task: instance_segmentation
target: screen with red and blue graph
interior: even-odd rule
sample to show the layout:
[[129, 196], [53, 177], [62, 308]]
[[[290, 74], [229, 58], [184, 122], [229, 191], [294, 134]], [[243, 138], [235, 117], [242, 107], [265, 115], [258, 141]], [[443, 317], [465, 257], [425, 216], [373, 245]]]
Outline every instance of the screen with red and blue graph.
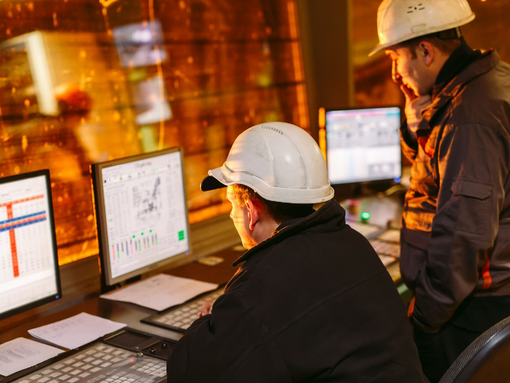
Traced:
[[31, 304], [57, 294], [58, 290], [58, 273], [56, 265], [57, 261], [53, 229], [51, 219], [49, 188], [47, 184], [49, 178], [43, 175], [25, 178], [0, 183], [0, 314], [4, 313], [22, 306]]

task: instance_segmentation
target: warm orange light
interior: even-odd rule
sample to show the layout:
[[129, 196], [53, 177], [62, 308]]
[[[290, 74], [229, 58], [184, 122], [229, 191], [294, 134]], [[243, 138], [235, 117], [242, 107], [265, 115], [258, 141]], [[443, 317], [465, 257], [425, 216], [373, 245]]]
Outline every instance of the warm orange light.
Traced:
[[325, 128], [325, 109], [323, 108], [319, 108], [318, 119], [318, 124], [319, 128]]
[[326, 149], [326, 141], [325, 120], [325, 109], [323, 108], [319, 108], [318, 115], [319, 135], [318, 133], [319, 139], [319, 146], [326, 162], [327, 162]]
[[220, 204], [207, 207], [201, 209], [196, 211], [189, 212], [188, 216], [189, 218], [189, 223], [191, 224], [205, 220], [219, 215], [224, 214], [229, 212], [231, 208], [230, 202], [226, 201]]
[[[287, 6], [288, 10], [290, 36], [293, 41], [291, 44], [292, 48], [292, 54], [294, 66], [294, 74], [296, 82], [302, 82], [304, 79], [304, 74], [302, 66], [302, 56], [300, 51], [300, 47], [297, 23], [297, 18], [295, 6], [295, 1], [289, 1]], [[300, 127], [307, 129], [309, 128], [309, 119], [307, 111], [307, 107], [306, 90], [304, 85], [297, 85], [297, 90], [296, 88], [298, 105], [299, 123]]]
[[89, 241], [84, 242], [84, 249], [78, 253], [74, 253], [68, 252], [68, 254], [62, 254], [63, 252], [59, 250], [59, 266], [61, 266], [82, 259], [92, 256], [97, 256], [98, 252], [97, 242], [95, 240], [89, 242], [94, 242], [91, 248], [87, 250], [87, 245]]
[[[187, 12], [192, 11], [187, 1], [175, 1], [175, 10], [162, 12], [156, 0], [147, 0], [142, 7], [119, 7], [120, 0], [98, 0], [97, 5], [102, 12], [87, 14], [95, 27], [81, 32], [61, 21], [84, 8], [77, 4], [65, 1], [56, 9], [46, 9], [50, 23], [59, 28], [59, 33], [39, 32], [39, 20], [31, 17], [45, 7], [37, 2], [27, 2], [27, 10], [20, 13], [28, 34], [17, 37], [16, 26], [20, 20], [11, 20], [4, 28], [12, 41], [3, 41], [7, 55], [2, 56], [0, 68], [7, 82], [0, 92], [0, 140], [5, 160], [0, 161], [0, 177], [46, 168], [51, 169], [53, 201], [60, 265], [99, 254], [93, 207], [89, 189], [90, 179], [88, 168], [90, 163], [114, 159], [173, 146], [183, 146], [185, 154], [185, 181], [188, 188], [189, 218], [191, 224], [230, 212], [230, 204], [218, 195], [202, 195], [197, 186], [209, 169], [221, 166], [235, 137], [249, 126], [266, 121], [288, 120], [310, 132], [311, 121], [305, 81], [306, 76], [300, 37], [299, 6], [296, 0], [282, 0], [280, 12], [274, 13], [274, 19], [264, 22], [262, 5], [256, 5], [260, 10], [237, 19], [230, 25], [225, 24], [236, 7], [225, 9], [211, 1], [204, 18], [211, 21], [192, 31], [186, 30], [178, 36], [171, 36], [172, 62], [164, 56], [164, 49], [169, 49], [166, 25], [184, 25]], [[140, 38], [149, 38], [147, 48], [156, 56], [136, 64], [130, 56], [134, 51], [116, 52], [113, 35], [117, 28], [128, 24], [141, 29]], [[75, 81], [80, 91], [87, 92], [89, 105], [73, 114], [58, 115], [66, 104], [59, 102], [57, 88], [70, 81]], [[264, 39], [260, 32], [270, 40], [259, 49], [251, 49], [251, 38], [240, 43], [247, 46], [248, 59], [239, 54], [238, 35], [245, 32], [258, 41]], [[148, 110], [161, 116], [149, 124], [139, 123], [137, 117]], [[172, 103], [173, 118], [171, 122], [163, 116], [163, 108], [158, 108], [160, 100]], [[38, 94], [50, 95], [40, 100], [55, 99], [49, 108], [38, 104]], [[42, 68], [33, 69], [28, 58], [34, 55], [36, 51]], [[19, 37], [26, 41], [26, 50], [11, 50]], [[188, 40], [195, 36], [206, 35], [213, 43], [205, 47], [200, 40]], [[102, 55], [104, 49], [113, 50], [114, 55]], [[103, 42], [101, 36], [105, 30], [109, 38]], [[284, 33], [275, 31], [275, 25], [280, 25]], [[119, 29], [118, 38], [124, 39], [123, 30]], [[233, 4], [242, 4], [242, 0], [232, 0]], [[164, 31], [158, 30], [158, 19]], [[102, 80], [107, 73], [108, 83]]]

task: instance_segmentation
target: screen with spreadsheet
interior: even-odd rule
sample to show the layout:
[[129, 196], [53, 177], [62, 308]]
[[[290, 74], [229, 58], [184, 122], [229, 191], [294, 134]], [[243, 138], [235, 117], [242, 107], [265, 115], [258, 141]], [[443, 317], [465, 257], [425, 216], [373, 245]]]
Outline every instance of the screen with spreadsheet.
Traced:
[[382, 107], [378, 108], [371, 108], [340, 110], [326, 110], [326, 139], [328, 175], [331, 184], [344, 184], [361, 182], [397, 179], [401, 177], [401, 153], [399, 131], [401, 122], [400, 115], [400, 107]]
[[190, 248], [186, 197], [184, 188], [182, 154], [178, 147], [92, 165], [94, 191], [100, 251], [101, 270], [103, 281], [109, 286], [141, 274], [183, 256], [189, 255]]
[[49, 174], [48, 169], [4, 178], [0, 178], [0, 318], [4, 318], [60, 298], [61, 294], [58, 263]]

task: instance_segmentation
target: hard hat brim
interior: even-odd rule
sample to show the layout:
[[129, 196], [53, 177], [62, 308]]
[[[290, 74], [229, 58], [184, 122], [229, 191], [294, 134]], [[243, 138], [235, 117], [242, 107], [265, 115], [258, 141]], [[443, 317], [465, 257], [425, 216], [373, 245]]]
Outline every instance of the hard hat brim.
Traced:
[[244, 185], [253, 189], [263, 198], [270, 201], [288, 203], [300, 204], [319, 203], [328, 201], [334, 197], [334, 189], [328, 184], [315, 190], [299, 189], [280, 188], [268, 185], [260, 179], [251, 175], [240, 172], [233, 172], [224, 164], [222, 167], [210, 170], [209, 175], [202, 181], [201, 188], [202, 192], [226, 187], [230, 185], [239, 184]]
[[201, 183], [200, 188], [202, 191], [208, 191], [226, 187], [228, 186], [222, 183], [214, 177], [210, 175], [203, 179]]

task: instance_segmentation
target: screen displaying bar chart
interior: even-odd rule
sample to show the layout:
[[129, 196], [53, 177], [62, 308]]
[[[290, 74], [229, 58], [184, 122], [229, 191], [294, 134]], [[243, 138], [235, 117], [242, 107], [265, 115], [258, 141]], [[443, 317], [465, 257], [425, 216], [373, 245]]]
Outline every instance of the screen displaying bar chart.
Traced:
[[48, 193], [47, 177], [41, 175], [36, 177], [29, 177], [0, 183], [0, 314], [57, 294], [58, 288], [57, 256], [54, 239], [54, 234], [51, 222], [50, 201]]
[[109, 266], [112, 279], [128, 274], [176, 255], [184, 253], [190, 249], [187, 230], [187, 213], [183, 182], [181, 156], [180, 152], [173, 152], [106, 167], [101, 169], [105, 216]]

